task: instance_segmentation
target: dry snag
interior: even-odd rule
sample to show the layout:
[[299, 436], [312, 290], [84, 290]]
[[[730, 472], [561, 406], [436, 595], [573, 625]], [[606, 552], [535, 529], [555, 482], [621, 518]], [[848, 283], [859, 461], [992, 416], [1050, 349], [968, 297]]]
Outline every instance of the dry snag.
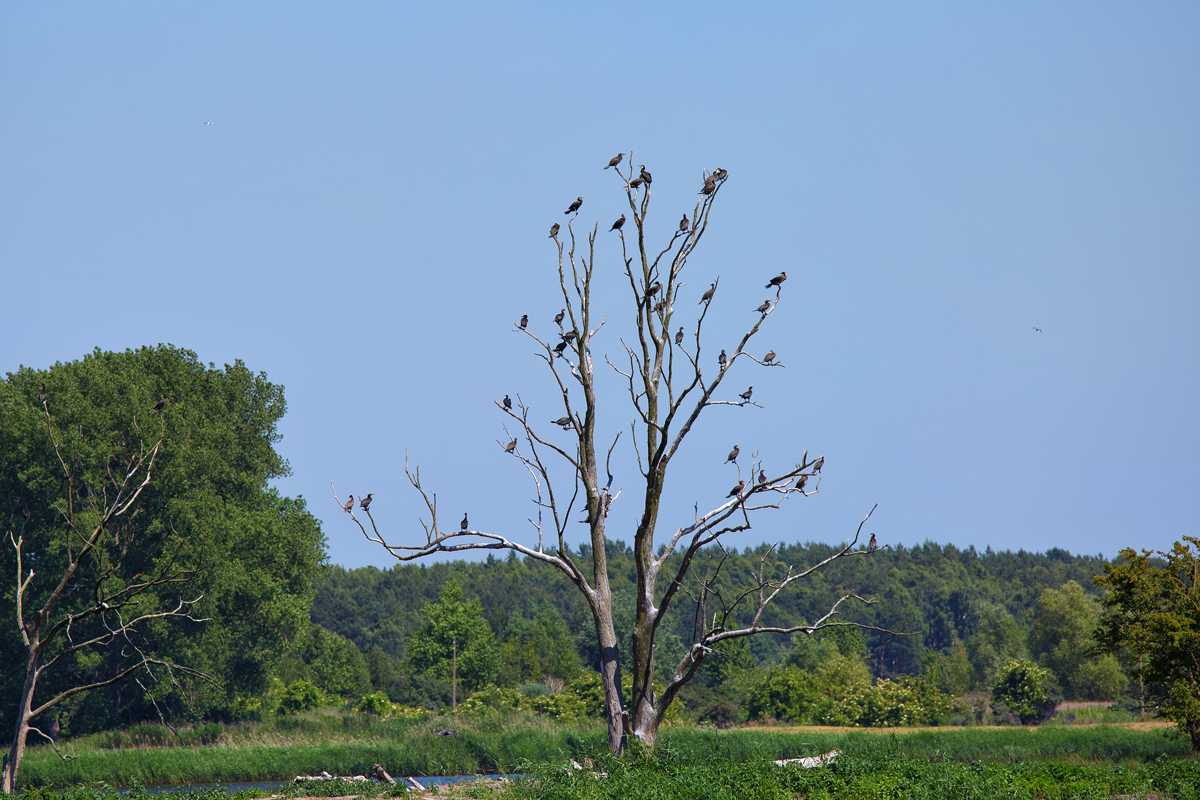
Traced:
[[[750, 529], [753, 514], [778, 508], [790, 496], [818, 493], [823, 459], [802, 455], [792, 468], [770, 476], [752, 453], [749, 480], [743, 479], [736, 446], [729, 459], [738, 469], [738, 487], [684, 524], [670, 521], [659, 535], [661, 503], [671, 464], [701, 415], [713, 406], [762, 407], [750, 400], [752, 391], [724, 390], [723, 381], [740, 361], [766, 367], [783, 367], [773, 350], [761, 361], [746, 350], [780, 304], [786, 273], [760, 276], [775, 293], [759, 307], [740, 340], [708, 344], [703, 324], [714, 304], [719, 278], [703, 278], [708, 290], [679, 306], [686, 284], [682, 281], [689, 259], [701, 242], [729, 173], [722, 168], [706, 174], [689, 222], [686, 212], [659, 250], [650, 249], [647, 221], [651, 203], [651, 174], [628, 154], [628, 171], [622, 172], [619, 157], [610, 163], [630, 208], [612, 228], [618, 235], [621, 263], [596, 272], [598, 222], [578, 234], [570, 217], [563, 238], [554, 238], [559, 289], [565, 306], [555, 319], [560, 329], [545, 338], [532, 329], [517, 328], [529, 338], [559, 393], [562, 416], [551, 423], [568, 432], [571, 444], [565, 447], [538, 431], [537, 420], [551, 419], [556, 411], [534, 415], [517, 393], [515, 405], [494, 403], [517, 429], [518, 437], [506, 431], [500, 445], [526, 469], [533, 480], [537, 518], [531, 520], [537, 544], [520, 542], [515, 534], [486, 530], [445, 530], [439, 522], [436, 495], [422, 484], [419, 470], [405, 462], [405, 474], [425, 504], [428, 518], [420, 520], [424, 535], [406, 544], [389, 544], [368, 513], [366, 525], [350, 511], [364, 535], [404, 562], [439, 553], [505, 549], [560, 569], [582, 593], [592, 613], [604, 690], [610, 750], [621, 753], [633, 738], [652, 749], [667, 709], [707, 656], [726, 641], [762, 633], [789, 634], [839, 626], [866, 627], [837, 616], [847, 602], [871, 602], [853, 593], [842, 594], [819, 620], [803, 626], [779, 627], [764, 622], [764, 613], [779, 594], [835, 560], [871, 554], [857, 545], [866, 517], [852, 537], [822, 561], [797, 569], [764, 556], [754, 579], [731, 596], [720, 579], [722, 536]], [[597, 371], [592, 349], [608, 319], [592, 311], [593, 280], [623, 274], [633, 325], [618, 341], [623, 352], [600, 373], [616, 377], [628, 396], [633, 451], [638, 468], [638, 522], [632, 539], [636, 573], [636, 610], [631, 643], [623, 656], [615, 630], [605, 540], [610, 506], [623, 492], [613, 489], [612, 454], [626, 428], [597, 432]], [[694, 605], [694, 635], [683, 656], [666, 675], [660, 692], [655, 690], [655, 638], [665, 614], [678, 601]], [[589, 550], [573, 551], [566, 541], [577, 502], [588, 527]], [[702, 578], [697, 575], [696, 559], [714, 555], [717, 566]], [[621, 669], [632, 675], [632, 701], [623, 701]], [[552, 466], [572, 476], [565, 490], [552, 476]], [[677, 308], [689, 315], [689, 323], [671, 332]], [[582, 197], [566, 213], [578, 213]]]

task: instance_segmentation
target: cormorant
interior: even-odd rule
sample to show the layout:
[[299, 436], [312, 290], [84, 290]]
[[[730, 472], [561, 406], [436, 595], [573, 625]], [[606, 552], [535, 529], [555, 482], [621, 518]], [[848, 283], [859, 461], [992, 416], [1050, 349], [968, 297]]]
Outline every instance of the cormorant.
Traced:
[[877, 548], [877, 541], [875, 533], [872, 533], [870, 539], [869, 543], [868, 548], [870, 552], [874, 552]]
[[570, 416], [564, 416], [552, 422], [557, 425], [565, 428], [572, 425], [573, 422]]
[[772, 349], [763, 359], [763, 363], [770, 364], [774, 360], [776, 356], [776, 352]]
[[163, 396], [152, 408], [152, 412], [160, 412], [164, 409], [168, 399], [166, 392]]
[[744, 401], [750, 401], [753, 391], [753, 386], [750, 386], [747, 391], [739, 395]]
[[47, 399], [47, 394], [45, 384], [41, 382], [40, 389], [37, 396], [39, 404], [45, 404]]
[[604, 169], [614, 167], [621, 163], [624, 153], [620, 153], [613, 157]]
[[824, 456], [822, 456], [814, 463], [813, 468], [815, 472], [821, 472], [824, 462]]
[[572, 341], [578, 336], [574, 330], [570, 330], [561, 335], [563, 339], [568, 342]]
[[745, 481], [739, 481], [739, 483], [731, 490], [727, 496], [727, 498], [734, 497], [741, 493], [745, 486]]
[[577, 200], [571, 203], [568, 208], [563, 214], [570, 214], [578, 211], [581, 206], [583, 201], [583, 197], [581, 195]]
[[519, 440], [514, 439], [504, 446], [504, 451], [507, 453], [512, 453], [515, 449]]
[[553, 223], [550, 229], [550, 233], [548, 238], [556, 238], [557, 235], [560, 229], [560, 225], [557, 223]]
[[468, 528], [468, 518], [467, 513], [464, 513], [464, 517], [460, 523], [460, 530], [465, 532]]
[[343, 511], [350, 514], [354, 504], [354, 500], [353, 495], [348, 495], [348, 499], [343, 505]]
[[762, 485], [767, 483], [767, 478], [764, 471], [760, 469], [758, 480], [758, 484]]
[[554, 322], [560, 326], [565, 316], [565, 309], [562, 309], [554, 318]]
[[765, 314], [769, 310], [771, 305], [769, 299], [759, 306], [756, 310], [757, 312]]
[[557, 354], [561, 355], [567, 346], [567, 342], [565, 339], [555, 346], [554, 351]]
[[689, 227], [689, 222], [688, 218], [685, 213], [682, 217], [679, 227], [679, 232], [686, 232]]
[[643, 178], [638, 177], [633, 179], [629, 184], [630, 188], [635, 189], [639, 188], [644, 182]]
[[359, 504], [361, 508], [365, 511], [369, 511], [369, 506], [372, 501], [373, 493], [368, 493], [367, 497], [360, 498]]
[[735, 462], [740, 452], [740, 446], [735, 444], [734, 448], [732, 450], [729, 454], [725, 463]]
[[682, 326], [681, 326], [678, 331], [675, 335], [675, 341], [676, 345], [681, 345], [684, 338], [684, 330]]
[[700, 300], [701, 305], [702, 304], [711, 300], [715, 294], [716, 283], [715, 282], [711, 284], [709, 289], [704, 292]]
[[808, 480], [808, 475], [801, 475], [795, 486], [796, 489], [803, 491]]
[[626, 217], [623, 213], [620, 218], [615, 221], [610, 229], [610, 233], [614, 230], [621, 230], [626, 221]]
[[771, 279], [770, 282], [763, 288], [768, 288], [781, 286], [782, 282], [784, 282], [787, 278], [786, 272], [784, 271], [777, 276]]
[[640, 174], [640, 178], [648, 185], [652, 184], [652, 177], [650, 172], [646, 170], [645, 165], [639, 165]]
[[519, 326], [522, 330], [526, 329], [528, 322], [528, 314], [523, 314], [519, 322]]
[[512, 406], [512, 402], [509, 396], [506, 394], [502, 402], [505, 409], [511, 410]]
[[725, 350], [721, 350], [720, 354], [718, 356], [718, 362], [719, 366], [723, 369], [725, 368], [727, 362], [727, 358]]

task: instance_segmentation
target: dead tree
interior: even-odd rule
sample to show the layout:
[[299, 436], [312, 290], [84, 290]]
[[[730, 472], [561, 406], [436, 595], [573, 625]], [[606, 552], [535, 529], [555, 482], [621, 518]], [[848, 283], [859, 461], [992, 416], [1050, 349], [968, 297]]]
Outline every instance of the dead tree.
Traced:
[[[615, 489], [610, 460], [622, 433], [607, 433], [601, 444], [596, 427], [598, 374], [592, 348], [608, 318], [600, 319], [591, 306], [599, 224], [594, 223], [582, 241], [574, 229], [579, 203], [572, 204], [565, 242], [554, 225], [551, 234], [557, 253], [557, 275], [565, 312], [549, 337], [516, 323], [516, 328], [533, 342], [561, 396], [563, 416], [552, 423], [573, 434], [573, 445], [563, 448], [538, 432], [538, 422], [560, 412], [540, 412], [535, 420], [518, 394], [516, 404], [495, 403], [520, 432], [497, 443], [522, 464], [532, 478], [537, 507], [536, 544], [519, 542], [513, 534], [440, 525], [435, 494], [423, 487], [418, 470], [405, 463], [406, 475], [426, 505], [430, 521], [421, 520], [424, 536], [413, 544], [388, 544], [367, 510], [370, 529], [351, 511], [363, 534], [403, 562], [439, 553], [507, 549], [561, 570], [583, 594], [593, 615], [605, 695], [610, 750], [624, 751], [630, 735], [651, 749], [667, 709], [707, 656], [724, 641], [761, 633], [790, 634], [855, 623], [836, 617], [846, 600], [869, 602], [853, 594], [844, 594], [814, 624], [782, 628], [763, 623], [764, 613], [782, 590], [836, 560], [875, 552], [856, 547], [863, 526], [829, 558], [801, 569], [762, 561], [755, 580], [731, 597], [717, 587], [721, 563], [702, 579], [695, 578], [694, 561], [728, 534], [750, 530], [752, 513], [776, 508], [791, 495], [818, 493], [823, 458], [810, 459], [807, 453], [790, 469], [770, 477], [762, 473], [763, 465], [751, 455], [750, 471], [727, 496], [686, 524], [672, 523], [656, 545], [661, 500], [672, 462], [703, 412], [715, 406], [751, 406], [751, 392], [723, 391], [725, 380], [737, 362], [748, 361], [765, 368], [784, 368], [773, 351], [761, 360], [748, 353], [748, 345], [780, 305], [785, 276], [761, 275], [772, 297], [755, 311], [753, 322], [737, 342], [707, 350], [703, 328], [719, 279], [702, 295], [682, 301], [687, 261], [700, 244], [728, 172], [707, 173], [691, 218], [684, 217], [658, 251], [648, 245], [646, 223], [652, 194], [647, 172], [623, 171], [614, 169], [628, 200], [635, 236], [618, 221], [610, 231], [618, 234], [634, 323], [617, 364], [604, 357], [609, 373], [626, 387], [631, 407], [631, 431], [640, 477], [640, 516], [633, 539], [637, 576], [636, 611], [631, 646], [632, 701], [627, 708], [622, 698], [620, 656], [614, 623], [605, 541], [609, 508], [623, 492]], [[654, 688], [656, 631], [681, 592], [695, 607], [695, 636], [658, 695]], [[578, 501], [590, 534], [590, 567], [566, 544], [566, 532]], [[574, 483], [569, 494], [557, 488], [550, 465], [564, 464]], [[695, 321], [673, 334], [676, 312]]]
[[[174, 680], [183, 675], [212, 680], [201, 672], [156, 657], [147, 649], [143, 632], [156, 621], [186, 620], [203, 623], [191, 611], [201, 598], [178, 598], [173, 605], [160, 605], [156, 597], [161, 587], [189, 582], [196, 572], [177, 566], [182, 544], [163, 554], [152, 574], [126, 575], [125, 561], [140, 545], [133, 526], [127, 524], [151, 481], [154, 465], [162, 445], [164, 428], [160, 417], [158, 438], [150, 447], [140, 440], [129, 452], [102, 465], [84, 465], [61, 445], [44, 395], [40, 398], [48, 436], [61, 472], [61, 490], [48, 508], [22, 508], [24, 518], [16, 534], [10, 529], [7, 536], [16, 556], [15, 605], [17, 622], [25, 657], [25, 675], [16, 717], [14, 738], [0, 773], [0, 790], [14, 793], [29, 734], [34, 733], [54, 745], [54, 739], [33, 721], [74, 696], [129, 680]], [[52, 696], [34, 701], [40, 681], [50, 675], [70, 675], [80, 659], [103, 654], [108, 673], [87, 677], [73, 685], [56, 686]], [[26, 544], [26, 530], [34, 516], [42, 513], [55, 520], [50, 538], [39, 536], [37, 545]]]

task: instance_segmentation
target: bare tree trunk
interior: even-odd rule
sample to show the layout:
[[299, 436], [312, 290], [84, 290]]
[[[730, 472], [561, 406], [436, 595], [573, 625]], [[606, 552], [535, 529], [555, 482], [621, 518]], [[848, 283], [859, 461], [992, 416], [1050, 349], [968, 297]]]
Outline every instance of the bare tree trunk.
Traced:
[[25, 752], [27, 737], [30, 729], [32, 701], [39, 673], [36, 662], [37, 656], [32, 654], [26, 671], [27, 677], [22, 689], [22, 693], [16, 720], [14, 739], [5, 763], [3, 773], [0, 777], [0, 790], [9, 795], [16, 791], [18, 771]]

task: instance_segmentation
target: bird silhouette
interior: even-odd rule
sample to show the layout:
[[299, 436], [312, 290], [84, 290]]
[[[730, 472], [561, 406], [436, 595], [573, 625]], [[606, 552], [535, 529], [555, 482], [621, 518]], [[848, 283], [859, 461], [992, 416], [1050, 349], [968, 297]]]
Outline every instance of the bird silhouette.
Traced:
[[1037, 327], [1033, 327], [1033, 330], [1039, 333], [1043, 332], [1041, 331], [1043, 330]]
[[774, 360], [776, 356], [776, 352], [772, 349], [763, 359], [763, 363], [770, 364]]
[[576, 332], [573, 330], [569, 330], [562, 334], [563, 339], [568, 342], [575, 340], [577, 336]]
[[770, 302], [768, 299], [755, 310], [759, 313], [765, 314], [770, 308]]
[[515, 449], [519, 440], [514, 439], [504, 446], [504, 451], [507, 453], [512, 453]]
[[701, 305], [702, 304], [711, 300], [715, 294], [716, 284], [715, 282], [711, 284], [709, 289], [705, 291], [700, 300]]
[[728, 171], [722, 168], [717, 168], [714, 172], [712, 176], [714, 180], [718, 181], [723, 180], [728, 177]]
[[556, 324], [561, 325], [565, 315], [565, 309], [564, 309], [554, 316], [554, 321]]
[[723, 348], [717, 358], [720, 368], [724, 369], [726, 365], [727, 361], [727, 357], [725, 351]]
[[620, 164], [623, 158], [624, 153], [619, 153], [614, 157], [612, 158], [608, 164], [604, 169], [615, 167]]
[[801, 475], [795, 486], [796, 489], [803, 491], [808, 480], [808, 475]]
[[557, 223], [553, 223], [550, 229], [550, 233], [548, 238], [556, 238], [560, 229], [560, 225]]
[[646, 170], [645, 165], [639, 165], [640, 174], [639, 177], [649, 186], [652, 182], [652, 177], [650, 172]]
[[373, 497], [373, 493], [368, 493], [367, 497], [360, 498], [359, 505], [364, 511], [368, 511]]
[[153, 405], [152, 412], [161, 412], [165, 407], [167, 403], [168, 399], [167, 394], [164, 393], [163, 397]]
[[354, 500], [353, 495], [348, 495], [348, 499], [343, 505], [343, 511], [350, 514], [354, 504]]
[[505, 409], [511, 410], [512, 406], [512, 402], [509, 396], [506, 394], [502, 402]]
[[710, 195], [716, 190], [716, 182], [710, 177], [706, 179], [700, 194], [705, 195]]
[[655, 295], [661, 288], [661, 282], [655, 281], [646, 291], [645, 296], [645, 300], [647, 301]]
[[868, 550], [873, 553], [877, 548], [877, 541], [875, 533], [871, 533], [870, 540], [868, 546]]
[[618, 220], [615, 221], [610, 229], [610, 233], [614, 230], [621, 230], [626, 221], [626, 217], [623, 213]]
[[679, 225], [679, 232], [686, 232], [689, 227], [689, 221], [687, 216], [685, 212], [683, 215]]
[[518, 324], [522, 330], [526, 329], [528, 322], [528, 314], [523, 314]]
[[751, 398], [753, 391], [753, 386], [750, 386], [747, 391], [739, 395], [743, 400], [748, 402]]
[[578, 211], [581, 206], [583, 201], [583, 197], [581, 195], [577, 200], [571, 203], [568, 208], [563, 214], [570, 214]]
[[643, 178], [638, 177], [633, 179], [629, 184], [630, 188], [635, 189], [639, 188], [644, 182]]
[[779, 275], [771, 279], [770, 282], [763, 288], [770, 288], [774, 286], [779, 287], [787, 278], [786, 272], [781, 272]]
[[675, 335], [675, 341], [676, 345], [681, 345], [684, 338], [684, 330], [682, 326], [681, 326]]
[[47, 392], [44, 383], [41, 383], [39, 391], [37, 396], [39, 404], [45, 405], [47, 398]]
[[572, 426], [572, 420], [570, 416], [563, 416], [556, 420], [552, 421], [556, 425], [564, 427]]
[[734, 448], [730, 452], [725, 463], [735, 462], [739, 455], [740, 451], [740, 446], [735, 444]]
[[741, 493], [745, 486], [745, 481], [739, 481], [739, 483], [727, 494], [727, 498], [734, 497]]
[[823, 455], [817, 459], [812, 468], [816, 472], [821, 472], [825, 460]]
[[567, 346], [567, 342], [565, 339], [555, 346], [554, 351], [556, 354], [561, 355]]
[[468, 517], [467, 513], [464, 513], [464, 517], [460, 523], [460, 530], [465, 532], [468, 528]]
[[760, 470], [758, 481], [758, 485], [762, 485], [767, 483], [767, 478], [764, 471]]

